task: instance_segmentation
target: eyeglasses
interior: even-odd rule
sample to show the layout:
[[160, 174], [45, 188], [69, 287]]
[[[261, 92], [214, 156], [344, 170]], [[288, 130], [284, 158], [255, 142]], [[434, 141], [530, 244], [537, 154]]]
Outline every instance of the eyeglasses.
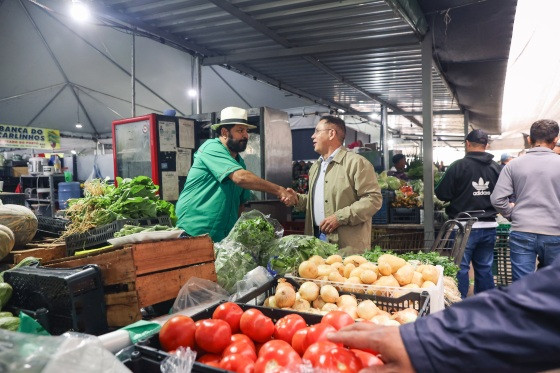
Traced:
[[314, 134], [316, 134], [322, 131], [324, 131], [335, 130], [332, 128], [329, 128], [325, 129], [315, 129]]

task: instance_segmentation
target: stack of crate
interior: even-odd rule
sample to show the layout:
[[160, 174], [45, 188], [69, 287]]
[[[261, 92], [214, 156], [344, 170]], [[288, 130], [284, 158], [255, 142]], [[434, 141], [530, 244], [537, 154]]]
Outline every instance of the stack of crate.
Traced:
[[510, 224], [500, 224], [497, 229], [496, 241], [494, 251], [494, 262], [493, 267], [494, 279], [496, 286], [506, 286], [512, 283], [512, 274], [509, 243], [509, 234], [511, 226]]

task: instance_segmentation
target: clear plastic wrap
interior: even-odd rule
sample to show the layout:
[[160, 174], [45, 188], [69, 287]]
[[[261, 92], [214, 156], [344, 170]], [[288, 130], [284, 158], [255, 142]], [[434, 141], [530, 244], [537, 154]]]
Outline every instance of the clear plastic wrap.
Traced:
[[220, 301], [228, 299], [229, 295], [221, 286], [209, 280], [195, 277], [191, 277], [181, 289], [176, 299], [172, 308], [172, 312], [175, 313], [188, 308], [199, 306], [203, 304], [214, 304]]
[[224, 240], [214, 245], [214, 249], [216, 254], [215, 266], [218, 282], [218, 284], [230, 293], [235, 291], [235, 284], [243, 278], [245, 274], [257, 267], [258, 263], [254, 256], [250, 254], [244, 245], [234, 241]]
[[284, 228], [277, 220], [273, 219], [257, 210], [252, 210], [247, 212], [242, 213], [233, 228], [225, 239], [220, 242], [227, 245], [227, 242], [236, 242], [241, 244], [245, 247], [247, 252], [251, 254], [257, 261], [260, 254], [273, 240], [283, 237]]
[[162, 361], [160, 368], [162, 373], [190, 373], [194, 364], [196, 357], [197, 353], [189, 348], [180, 347], [176, 349], [174, 354]]
[[98, 338], [90, 335], [75, 333], [66, 333], [60, 336], [40, 336], [0, 330], [0, 372], [39, 372], [50, 373], [71, 372], [75, 371], [83, 373], [112, 372], [130, 372], [119, 360], [103, 347]]
[[[260, 266], [248, 272], [242, 279], [235, 284], [234, 293], [230, 296], [229, 300], [234, 301], [256, 289], [265, 284], [269, 282], [274, 278], [265, 267]], [[263, 299], [259, 299], [256, 301], [260, 304], [264, 302], [264, 294], [262, 294]]]

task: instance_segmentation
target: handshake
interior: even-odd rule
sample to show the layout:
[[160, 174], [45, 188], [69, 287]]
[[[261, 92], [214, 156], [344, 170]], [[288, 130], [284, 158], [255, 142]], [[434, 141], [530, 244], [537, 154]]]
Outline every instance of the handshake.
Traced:
[[291, 188], [287, 188], [285, 189], [281, 188], [283, 189], [278, 196], [279, 199], [287, 206], [293, 206], [297, 204], [298, 200], [298, 196], [296, 192]]

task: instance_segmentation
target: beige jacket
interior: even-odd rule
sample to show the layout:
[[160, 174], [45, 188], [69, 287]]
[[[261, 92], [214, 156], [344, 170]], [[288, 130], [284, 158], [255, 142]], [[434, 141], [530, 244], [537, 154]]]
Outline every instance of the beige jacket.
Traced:
[[[380, 208], [382, 204], [382, 196], [372, 164], [363, 156], [350, 152], [342, 148], [328, 165], [325, 177], [325, 216], [336, 215], [337, 219], [341, 225], [336, 231], [328, 235], [329, 242], [337, 244], [341, 250], [349, 247], [349, 252], [356, 253], [361, 253], [371, 248], [371, 233], [372, 217]], [[313, 236], [313, 192], [321, 162], [319, 159], [311, 167], [309, 173], [309, 194], [300, 194], [296, 209], [306, 211], [305, 228], [305, 234]], [[317, 226], [321, 222], [316, 222]]]

